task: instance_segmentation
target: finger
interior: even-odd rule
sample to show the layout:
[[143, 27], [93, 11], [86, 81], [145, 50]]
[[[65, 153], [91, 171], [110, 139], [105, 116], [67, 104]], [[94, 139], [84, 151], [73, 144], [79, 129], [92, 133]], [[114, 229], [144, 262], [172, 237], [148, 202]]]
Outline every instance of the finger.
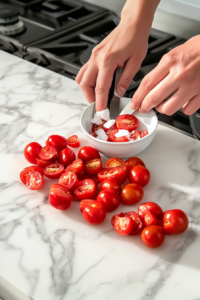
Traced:
[[110, 89], [113, 78], [114, 72], [117, 67], [118, 66], [113, 64], [112, 66], [102, 66], [99, 71], [97, 78], [97, 80], [95, 90], [96, 106], [96, 110], [99, 111], [106, 109], [107, 105], [109, 89]]
[[85, 72], [88, 66], [88, 63], [86, 63], [79, 71], [75, 79], [76, 83], [79, 84], [80, 84], [80, 83]]
[[131, 82], [133, 78], [138, 71], [140, 67], [140, 65], [134, 61], [136, 60], [132, 58], [133, 59], [128, 60], [126, 63], [122, 73], [119, 79], [117, 86], [117, 93], [122, 97], [123, 97]]
[[183, 113], [187, 115], [191, 115], [195, 113], [200, 107], [200, 94], [199, 94], [195, 96], [183, 107], [182, 106]]
[[80, 86], [82, 90], [85, 97], [89, 103], [91, 103], [95, 101], [95, 88], [98, 72], [98, 68], [96, 65], [92, 64], [90, 65], [88, 65], [88, 67], [83, 76], [80, 83]]
[[140, 108], [140, 112], [144, 113], [147, 112], [148, 112], [153, 108], [157, 106], [173, 93], [177, 90], [178, 90], [179, 86], [178, 82], [172, 80], [172, 76], [169, 74], [152, 89], [147, 95], [142, 102]]
[[168, 67], [163, 65], [164, 64], [160, 64], [147, 75], [144, 78], [141, 83], [139, 87], [133, 96], [130, 107], [131, 107], [131, 109], [135, 110], [139, 108], [143, 100], [152, 89], [169, 74], [169, 69]]

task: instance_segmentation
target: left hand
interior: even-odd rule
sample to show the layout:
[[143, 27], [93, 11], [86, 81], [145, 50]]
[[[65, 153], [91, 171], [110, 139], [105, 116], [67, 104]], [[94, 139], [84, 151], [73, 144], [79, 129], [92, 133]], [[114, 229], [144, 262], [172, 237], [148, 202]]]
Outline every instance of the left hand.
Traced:
[[[138, 109], [143, 113], [148, 112], [155, 107], [157, 111], [163, 114], [169, 115], [173, 114], [182, 107], [183, 113], [187, 115], [190, 115], [200, 108], [200, 35], [199, 35], [192, 38], [184, 44], [177, 47], [170, 51], [169, 53], [165, 54], [155, 69], [150, 72], [142, 81], [138, 89], [134, 95], [131, 102], [131, 109]], [[169, 99], [164, 102], [163, 101], [172, 94], [174, 93]]]

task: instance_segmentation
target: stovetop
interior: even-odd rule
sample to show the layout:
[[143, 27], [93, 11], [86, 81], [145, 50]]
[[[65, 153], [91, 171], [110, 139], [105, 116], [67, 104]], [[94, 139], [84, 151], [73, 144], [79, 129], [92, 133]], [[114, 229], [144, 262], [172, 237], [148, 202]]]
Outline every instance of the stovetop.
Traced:
[[[93, 48], [103, 40], [119, 23], [120, 19], [113, 13], [107, 10], [94, 5], [77, 0], [0, 0], [0, 31], [1, 29], [1, 11], [4, 9], [15, 9], [19, 12], [18, 20], [23, 23], [24, 30], [16, 34], [7, 35], [0, 33], [0, 49], [13, 54], [17, 56], [70, 78], [74, 79], [79, 70], [89, 59]], [[152, 28], [150, 34], [148, 42], [148, 51], [140, 69], [133, 79], [125, 95], [131, 98], [137, 89], [142, 79], [157, 65], [164, 54], [168, 52], [176, 46], [186, 42], [181, 38]], [[192, 136], [192, 130], [190, 124], [189, 117], [184, 115], [180, 109], [175, 115], [168, 116], [157, 113], [159, 121], [185, 133]], [[14, 25], [8, 19], [6, 26]]]

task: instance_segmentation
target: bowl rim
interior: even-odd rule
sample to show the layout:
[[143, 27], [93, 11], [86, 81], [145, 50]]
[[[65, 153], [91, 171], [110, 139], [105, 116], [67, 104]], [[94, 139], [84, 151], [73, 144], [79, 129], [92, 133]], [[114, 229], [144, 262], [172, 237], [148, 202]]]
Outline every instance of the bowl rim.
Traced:
[[156, 124], [155, 128], [152, 132], [141, 139], [127, 142], [111, 142], [105, 141], [98, 139], [97, 139], [91, 135], [85, 130], [82, 124], [82, 120], [84, 113], [88, 110], [90, 106], [94, 105], [94, 101], [93, 103], [89, 104], [84, 110], [81, 115], [80, 121], [80, 125], [83, 132], [90, 138], [97, 142], [97, 141], [103, 143], [103, 144], [112, 145], [112, 144], [117, 145], [132, 145], [134, 143], [138, 143], [147, 139], [154, 133], [158, 125], [158, 118], [156, 114], [153, 109], [149, 112], [153, 112], [155, 117], [156, 117]]

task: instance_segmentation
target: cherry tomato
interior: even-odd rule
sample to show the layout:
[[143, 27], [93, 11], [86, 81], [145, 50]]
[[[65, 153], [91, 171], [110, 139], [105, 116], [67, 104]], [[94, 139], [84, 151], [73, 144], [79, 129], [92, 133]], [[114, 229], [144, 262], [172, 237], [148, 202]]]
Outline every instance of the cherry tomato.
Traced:
[[132, 218], [128, 216], [126, 216], [116, 215], [115, 219], [114, 220], [114, 227], [115, 231], [122, 235], [129, 235], [132, 231], [134, 227], [134, 222]]
[[44, 181], [43, 178], [43, 169], [37, 166], [30, 166], [32, 167], [28, 167], [22, 170], [20, 174], [20, 178], [23, 184], [25, 184], [28, 189], [32, 190], [36, 190], [42, 187]]
[[149, 211], [145, 211], [143, 214], [143, 218], [142, 216], [144, 227], [146, 227], [151, 225], [155, 225], [158, 224], [158, 221], [155, 215]]
[[37, 164], [37, 163], [36, 159], [39, 158], [39, 153], [42, 148], [42, 147], [39, 143], [35, 142], [33, 142], [29, 144], [25, 147], [24, 151], [24, 155], [28, 162], [32, 164]]
[[89, 134], [96, 138], [97, 136], [97, 135], [94, 131], [90, 131], [92, 132], [89, 132]]
[[102, 163], [100, 159], [95, 159], [85, 162], [83, 170], [86, 174], [93, 176], [96, 176], [98, 172], [100, 172], [102, 169]]
[[111, 179], [107, 179], [102, 182], [100, 188], [100, 190], [105, 190], [110, 189], [116, 191], [118, 194], [121, 190], [121, 186], [115, 178], [109, 178]]
[[60, 176], [64, 171], [64, 167], [63, 165], [58, 163], [54, 163], [49, 165], [44, 168], [44, 175], [49, 178], [53, 178], [52, 179], [60, 177]]
[[156, 248], [162, 245], [165, 239], [165, 233], [162, 227], [156, 225], [152, 225], [147, 227], [146, 227], [142, 230], [141, 237], [142, 240], [145, 245], [150, 248]]
[[122, 213], [113, 215], [113, 217], [111, 219], [111, 223], [114, 228], [114, 222], [116, 217], [118, 216], [123, 217], [124, 215], [123, 211]]
[[36, 159], [37, 163], [38, 166], [43, 168], [50, 164], [51, 164], [55, 163], [54, 159], [55, 160], [54, 158], [49, 160], [45, 160], [38, 158]]
[[163, 216], [163, 211], [161, 207], [157, 204], [153, 202], [148, 202], [141, 204], [138, 208], [138, 212], [141, 217], [144, 217], [144, 214], [147, 212], [145, 211], [150, 211], [157, 219], [158, 220], [162, 220]]
[[39, 153], [39, 157], [44, 160], [49, 160], [56, 156], [58, 153], [56, 148], [52, 146], [46, 146], [42, 148]]
[[179, 234], [183, 232], [187, 229], [189, 222], [187, 216], [182, 210], [178, 209], [173, 209], [175, 210], [170, 210], [165, 212], [163, 216], [163, 221], [162, 226], [164, 230], [167, 234]]
[[150, 173], [148, 169], [142, 166], [138, 165], [134, 167], [133, 167], [129, 173], [128, 176], [130, 182], [132, 183], [136, 183], [144, 187], [149, 183], [150, 179]]
[[102, 124], [98, 125], [97, 124], [93, 124], [92, 129], [93, 133], [94, 132], [100, 129], [104, 129], [104, 131], [105, 131], [109, 130], [103, 127], [103, 125], [108, 121], [102, 121]]
[[117, 183], [121, 184], [126, 180], [127, 176], [127, 172], [125, 168], [115, 167], [113, 168], [105, 168], [97, 174], [98, 178], [99, 181], [101, 182], [105, 180], [106, 179], [114, 178], [119, 182]]
[[71, 192], [64, 187], [59, 184], [53, 184], [50, 189], [49, 196], [49, 201], [52, 206], [57, 209], [61, 210], [65, 210], [70, 207], [72, 200], [73, 202], [73, 196]]
[[83, 165], [84, 167], [83, 161], [81, 159], [78, 159], [74, 160], [70, 165], [69, 164], [65, 170], [66, 171], [74, 172], [77, 176], [79, 174], [83, 171]]
[[120, 204], [120, 197], [118, 193], [113, 190], [104, 190], [99, 193], [97, 197], [97, 202], [102, 203], [104, 206], [107, 212], [111, 212], [118, 208], [118, 207]]
[[70, 172], [68, 171], [64, 173], [63, 173], [59, 179], [58, 182], [59, 184], [70, 190], [72, 190], [78, 186], [79, 182], [79, 181], [76, 174], [74, 172]]
[[81, 148], [78, 153], [78, 157], [84, 161], [82, 162], [84, 162], [97, 158], [101, 159], [100, 158], [99, 152], [95, 149], [89, 146], [85, 146]]
[[115, 157], [113, 158], [111, 158], [106, 161], [104, 165], [104, 168], [119, 167], [121, 167], [127, 169], [127, 166], [125, 162], [119, 158]]
[[105, 220], [106, 216], [106, 211], [104, 207], [101, 203], [95, 202], [97, 201], [91, 200], [92, 201], [85, 199], [87, 200], [82, 200], [80, 203], [80, 209], [82, 212], [83, 218], [89, 223], [94, 225], [98, 225], [102, 223]]
[[131, 235], [136, 235], [141, 232], [143, 228], [143, 224], [142, 219], [139, 215], [139, 214], [133, 211], [129, 212], [128, 212], [123, 215], [128, 216], [134, 221], [134, 226], [130, 234]]
[[145, 131], [139, 131], [139, 135], [141, 139], [142, 138], [147, 135], [148, 135], [148, 131], [144, 130]]
[[118, 133], [119, 130], [117, 129], [115, 129], [111, 131], [109, 136], [112, 141], [115, 142], [129, 142], [129, 139], [124, 136], [120, 137], [115, 137], [115, 134]]
[[117, 117], [116, 122], [117, 128], [120, 129], [124, 129], [130, 131], [130, 132], [137, 128], [138, 124], [139, 126], [139, 122], [138, 120], [135, 116], [127, 114], [123, 115], [121, 115]]
[[144, 163], [140, 158], [136, 157], [131, 157], [125, 161], [126, 165], [127, 165], [127, 169], [128, 173], [129, 173], [131, 169], [137, 165], [140, 165], [146, 167]]
[[59, 152], [66, 148], [67, 146], [67, 139], [65, 137], [58, 135], [52, 135], [50, 136], [49, 136], [46, 142], [46, 146], [52, 146], [56, 148], [58, 152]]
[[80, 144], [79, 139], [77, 135], [74, 135], [72, 136], [67, 139], [68, 145], [69, 147], [76, 148], [80, 147]]
[[83, 179], [85, 180], [80, 181], [78, 185], [74, 190], [74, 194], [77, 198], [81, 200], [86, 199], [91, 199], [96, 196], [97, 188], [96, 190], [96, 185], [94, 181], [95, 180], [89, 179]]
[[64, 167], [66, 167], [73, 162], [76, 158], [75, 154], [70, 148], [66, 148], [62, 150], [58, 155], [58, 162], [64, 165]]
[[133, 140], [137, 140], [139, 135], [139, 131], [137, 130], [135, 130], [131, 132], [130, 139]]
[[90, 179], [94, 181], [96, 185], [100, 183], [99, 182], [97, 178], [91, 176], [84, 173], [82, 173], [79, 175], [78, 176], [79, 181], [81, 181], [85, 179]]
[[140, 185], [132, 183], [131, 183], [129, 184], [128, 184], [122, 189], [121, 194], [121, 199], [123, 203], [123, 204], [128, 205], [133, 205], [141, 201], [143, 197], [144, 193], [143, 189]]

